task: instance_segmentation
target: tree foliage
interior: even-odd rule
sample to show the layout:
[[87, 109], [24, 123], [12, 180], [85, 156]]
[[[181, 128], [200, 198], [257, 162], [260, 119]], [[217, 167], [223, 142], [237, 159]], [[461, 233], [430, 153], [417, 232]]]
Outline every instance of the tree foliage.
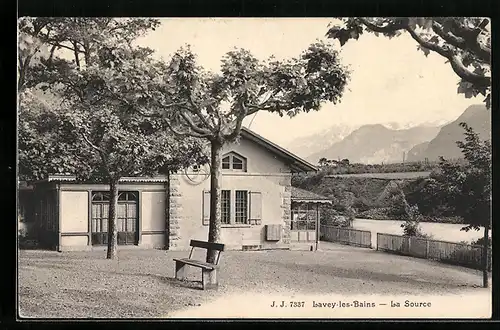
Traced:
[[441, 157], [439, 169], [431, 177], [428, 189], [431, 193], [435, 191], [434, 195], [442, 205], [446, 205], [463, 218], [466, 226], [461, 229], [467, 231], [472, 229], [479, 230], [483, 226], [483, 249], [482, 253], [483, 287], [488, 287], [488, 246], [489, 236], [488, 232], [492, 227], [491, 203], [492, 199], [491, 184], [491, 140], [481, 140], [476, 132], [464, 122], [459, 125], [465, 129], [465, 139], [456, 143], [461, 150], [466, 160], [466, 164], [454, 164]]
[[62, 119], [56, 108], [56, 104], [51, 104], [47, 102], [39, 95], [29, 89], [24, 91], [19, 105], [18, 140], [18, 155], [19, 179], [25, 181], [33, 181], [45, 179], [50, 174], [65, 174], [78, 173], [82, 176], [89, 176], [92, 171], [88, 146], [84, 142], [72, 135]]
[[[218, 241], [220, 224], [220, 154], [223, 144], [238, 140], [244, 118], [259, 111], [266, 111], [292, 117], [301, 112], [318, 111], [321, 107], [322, 102], [339, 102], [348, 79], [348, 71], [339, 62], [337, 52], [323, 42], [315, 42], [297, 58], [280, 61], [272, 58], [266, 61], [259, 61], [246, 49], [235, 49], [227, 53], [221, 60], [221, 72], [208, 72], [197, 64], [196, 57], [188, 45], [175, 52], [168, 63], [136, 61], [130, 66], [119, 66], [119, 70], [134, 72], [135, 79], [139, 79], [140, 92], [129, 93], [125, 102], [130, 110], [149, 118], [164, 118], [170, 130], [180, 137], [191, 137], [204, 139], [210, 144], [211, 162], [211, 204], [209, 234], [209, 241]], [[215, 255], [209, 251], [207, 260], [212, 261]]]
[[[207, 159], [202, 150], [202, 145], [194, 138], [180, 139], [171, 133], [162, 118], [146, 118], [138, 114], [127, 111], [127, 99], [138, 90], [134, 71], [125, 70], [137, 62], [146, 63], [150, 60], [151, 50], [133, 45], [134, 39], [158, 25], [158, 21], [147, 19], [81, 18], [60, 18], [42, 19], [23, 19], [20, 23], [20, 31], [31, 40], [37, 40], [20, 56], [19, 95], [22, 114], [20, 118], [20, 147], [21, 169], [29, 176], [38, 177], [62, 171], [76, 174], [79, 180], [93, 179], [110, 185], [112, 200], [109, 210], [109, 222], [108, 258], [116, 257], [116, 212], [118, 181], [125, 176], [148, 176], [160, 172], [171, 172], [195, 163], [204, 163]], [[26, 98], [26, 94], [35, 95], [32, 90], [42, 90], [58, 101], [36, 112], [36, 98]], [[38, 61], [29, 63], [30, 56], [38, 51], [28, 49], [41, 49], [41, 45], [50, 46], [48, 57], [40, 57]]]
[[439, 169], [431, 175], [426, 191], [442, 204], [450, 208], [464, 219], [468, 225], [462, 229], [467, 231], [472, 229], [479, 230], [480, 227], [491, 228], [491, 144], [489, 140], [481, 140], [476, 132], [465, 123], [460, 123], [461, 127], [465, 129], [465, 137], [464, 141], [458, 141], [457, 144], [462, 151], [467, 162], [463, 164], [452, 163], [442, 158], [441, 157]]
[[486, 18], [464, 17], [379, 17], [375, 18], [365, 17], [352, 17], [348, 18], [341, 18], [341, 24], [335, 24], [328, 31], [326, 35], [330, 38], [339, 40], [341, 46], [345, 45], [349, 39], [357, 40], [365, 31], [377, 35], [381, 34], [389, 38], [397, 37], [406, 31], [417, 43], [417, 48], [427, 56], [431, 51], [445, 58], [453, 70], [461, 79], [458, 85], [458, 93], [463, 94], [468, 98], [474, 97], [480, 94], [485, 96], [486, 107], [490, 108], [491, 79], [491, 33], [490, 20]]

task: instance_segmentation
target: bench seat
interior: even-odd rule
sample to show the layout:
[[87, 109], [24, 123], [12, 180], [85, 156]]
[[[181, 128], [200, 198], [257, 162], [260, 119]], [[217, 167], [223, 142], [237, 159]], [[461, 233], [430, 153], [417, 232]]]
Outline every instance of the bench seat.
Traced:
[[175, 261], [182, 262], [182, 263], [197, 267], [209, 270], [213, 270], [218, 268], [217, 265], [212, 264], [196, 260], [192, 259], [185, 258], [179, 259], [174, 258], [173, 260]]
[[[192, 247], [188, 258], [174, 258], [175, 264], [175, 278], [179, 280], [185, 280], [185, 273], [186, 265], [201, 268], [202, 272], [202, 289], [218, 288], [218, 282], [217, 273], [219, 268], [218, 266], [220, 254], [224, 249], [224, 244], [201, 241], [195, 240], [191, 240], [190, 245]], [[215, 263], [208, 263], [203, 261], [191, 259], [193, 251], [195, 247], [214, 251], [212, 250], [218, 251], [217, 259], [216, 259]]]

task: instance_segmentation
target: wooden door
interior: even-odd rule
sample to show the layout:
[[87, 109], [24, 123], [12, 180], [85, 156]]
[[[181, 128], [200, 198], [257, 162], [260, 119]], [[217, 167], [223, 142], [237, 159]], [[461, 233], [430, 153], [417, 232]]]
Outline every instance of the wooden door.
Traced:
[[[137, 214], [138, 202], [138, 198], [137, 193], [131, 192], [120, 192], [118, 197], [117, 220], [117, 243], [120, 245], [130, 245], [137, 244], [138, 240], [138, 218]], [[107, 245], [108, 241], [108, 225], [109, 203], [109, 192], [95, 192], [92, 197], [92, 217], [91, 221], [92, 241], [92, 245]]]

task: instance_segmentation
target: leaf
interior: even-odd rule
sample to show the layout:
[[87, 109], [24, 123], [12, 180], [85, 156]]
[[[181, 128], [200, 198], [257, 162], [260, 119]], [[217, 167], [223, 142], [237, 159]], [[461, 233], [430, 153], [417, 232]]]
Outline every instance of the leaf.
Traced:
[[423, 52], [426, 57], [430, 54], [430, 50], [420, 45], [417, 45], [417, 49]]
[[488, 94], [484, 100], [482, 101], [486, 103], [486, 105], [487, 109], [491, 109], [491, 95], [489, 92]]
[[439, 41], [439, 37], [435, 35], [433, 36], [429, 39], [429, 42], [436, 43], [440, 42]]
[[418, 18], [412, 17], [411, 16], [408, 20], [408, 26], [412, 29], [416, 29], [416, 27], [418, 23]]
[[[470, 82], [464, 81], [460, 81], [458, 84], [457, 93], [460, 94], [466, 94], [467, 99], [468, 98], [472, 97], [472, 93], [473, 86]], [[471, 96], [467, 96], [467, 95], [471, 95]]]

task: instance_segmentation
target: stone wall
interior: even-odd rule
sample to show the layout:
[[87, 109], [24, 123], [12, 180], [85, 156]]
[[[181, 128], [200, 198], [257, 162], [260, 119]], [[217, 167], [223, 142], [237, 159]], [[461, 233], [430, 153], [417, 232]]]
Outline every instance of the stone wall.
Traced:
[[167, 225], [168, 231], [168, 250], [175, 250], [178, 246], [177, 241], [181, 239], [181, 228], [180, 224], [182, 217], [182, 201], [181, 203], [182, 195], [180, 185], [179, 177], [175, 175], [171, 175], [169, 185], [170, 190], [169, 197], [169, 203], [167, 203], [168, 211], [168, 221]]
[[282, 221], [283, 225], [282, 244], [290, 244], [291, 217], [291, 176], [287, 176], [280, 179], [280, 185], [282, 188], [282, 201], [281, 205], [282, 213]]

